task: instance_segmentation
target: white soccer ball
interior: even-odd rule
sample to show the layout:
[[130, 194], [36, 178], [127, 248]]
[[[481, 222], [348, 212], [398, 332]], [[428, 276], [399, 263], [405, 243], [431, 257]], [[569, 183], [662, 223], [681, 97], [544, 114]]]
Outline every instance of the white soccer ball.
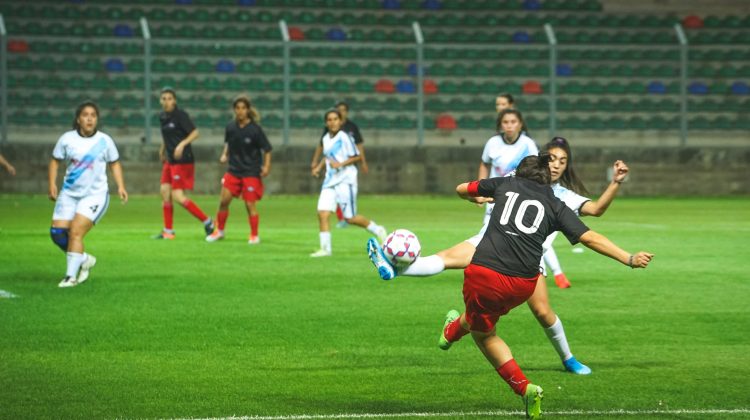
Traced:
[[416, 235], [411, 231], [404, 229], [397, 229], [388, 235], [385, 240], [382, 247], [386, 257], [393, 265], [404, 266], [412, 264], [421, 253], [421, 245]]

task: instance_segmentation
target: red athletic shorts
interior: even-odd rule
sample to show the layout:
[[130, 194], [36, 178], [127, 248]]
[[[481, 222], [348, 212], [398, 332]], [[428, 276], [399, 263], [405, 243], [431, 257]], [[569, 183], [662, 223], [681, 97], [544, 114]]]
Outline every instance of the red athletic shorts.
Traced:
[[225, 173], [222, 179], [222, 186], [228, 190], [234, 197], [238, 197], [242, 192], [242, 196], [245, 201], [253, 202], [261, 200], [263, 193], [263, 184], [261, 178], [257, 177], [247, 177], [239, 178], [229, 173]]
[[463, 292], [466, 309], [466, 318], [473, 331], [488, 332], [492, 331], [500, 316], [507, 314], [510, 310], [526, 301], [534, 292], [538, 275], [532, 278], [524, 278], [505, 275], [488, 268], [471, 263], [464, 271], [464, 281]]
[[161, 180], [161, 184], [170, 184], [173, 189], [192, 190], [194, 183], [194, 164], [190, 163], [182, 164], [171, 164], [166, 161], [163, 165]]

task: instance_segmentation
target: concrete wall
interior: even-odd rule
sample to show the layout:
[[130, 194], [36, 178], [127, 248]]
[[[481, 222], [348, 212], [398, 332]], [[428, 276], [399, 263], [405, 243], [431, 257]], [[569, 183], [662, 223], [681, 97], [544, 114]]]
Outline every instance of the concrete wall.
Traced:
[[[684, 148], [582, 147], [574, 150], [575, 166], [591, 193], [597, 195], [607, 183], [606, 172], [616, 159], [623, 159], [631, 168], [630, 180], [622, 186], [622, 194], [642, 196], [671, 195], [695, 195], [702, 196], [750, 194], [750, 147]], [[450, 194], [458, 183], [476, 178], [482, 147], [470, 146], [438, 147], [373, 147], [366, 150], [370, 168], [369, 175], [360, 175], [360, 192], [384, 194]], [[53, 145], [25, 144], [12, 144], [3, 148], [2, 153], [16, 166], [18, 173], [16, 178], [0, 171], [0, 193], [47, 193], [47, 165]], [[275, 194], [313, 194], [319, 192], [320, 180], [311, 177], [309, 171], [312, 147], [276, 147], [273, 156], [272, 174], [265, 181], [268, 192]], [[131, 194], [157, 194], [161, 168], [157, 156], [158, 147], [129, 144], [120, 147], [127, 188]], [[220, 148], [196, 146], [194, 150], [197, 157], [195, 192], [203, 194], [218, 194], [224, 167], [218, 163]]]

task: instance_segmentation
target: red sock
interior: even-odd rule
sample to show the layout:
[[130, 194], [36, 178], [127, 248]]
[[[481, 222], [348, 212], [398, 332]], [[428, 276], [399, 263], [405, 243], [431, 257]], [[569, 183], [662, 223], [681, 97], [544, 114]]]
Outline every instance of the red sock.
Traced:
[[523, 396], [529, 382], [513, 358], [500, 367], [496, 369], [500, 376], [506, 381], [516, 394]]
[[225, 226], [227, 218], [228, 218], [228, 210], [226, 211], [219, 211], [217, 214], [217, 221], [218, 225], [217, 226], [219, 231], [224, 231]]
[[198, 218], [202, 222], [207, 220], [208, 218], [196, 204], [189, 199], [187, 199], [182, 204], [194, 217]]
[[444, 331], [445, 338], [450, 342], [455, 342], [461, 339], [465, 335], [470, 332], [462, 328], [460, 321], [460, 317], [455, 320], [447, 325]]
[[259, 215], [255, 215], [253, 216], [249, 216], [249, 222], [251, 229], [251, 236], [255, 237], [259, 236], [258, 235]]
[[340, 221], [344, 220], [344, 216], [342, 211], [340, 207], [338, 205], [336, 208], [336, 213], [338, 220], [339, 221]]
[[173, 228], [173, 206], [171, 202], [163, 202], [163, 209], [164, 229], [171, 231]]

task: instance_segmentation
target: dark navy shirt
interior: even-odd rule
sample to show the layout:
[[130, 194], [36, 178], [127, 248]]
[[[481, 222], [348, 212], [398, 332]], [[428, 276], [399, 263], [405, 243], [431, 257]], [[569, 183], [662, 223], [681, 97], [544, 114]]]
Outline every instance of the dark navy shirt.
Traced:
[[183, 150], [182, 158], [178, 160], [174, 158], [174, 151], [178, 144], [183, 140], [196, 128], [187, 113], [179, 108], [175, 107], [173, 111], [169, 113], [165, 112], [160, 113], [159, 117], [161, 125], [161, 130], [166, 152], [168, 162], [172, 164], [187, 163], [194, 163], [194, 158], [191, 145], [187, 145]]
[[236, 121], [232, 121], [227, 126], [225, 132], [225, 143], [228, 147], [229, 165], [228, 172], [237, 177], [259, 177], [263, 161], [263, 153], [267, 153], [271, 151], [272, 147], [261, 127], [252, 121], [243, 127], [239, 127]]

